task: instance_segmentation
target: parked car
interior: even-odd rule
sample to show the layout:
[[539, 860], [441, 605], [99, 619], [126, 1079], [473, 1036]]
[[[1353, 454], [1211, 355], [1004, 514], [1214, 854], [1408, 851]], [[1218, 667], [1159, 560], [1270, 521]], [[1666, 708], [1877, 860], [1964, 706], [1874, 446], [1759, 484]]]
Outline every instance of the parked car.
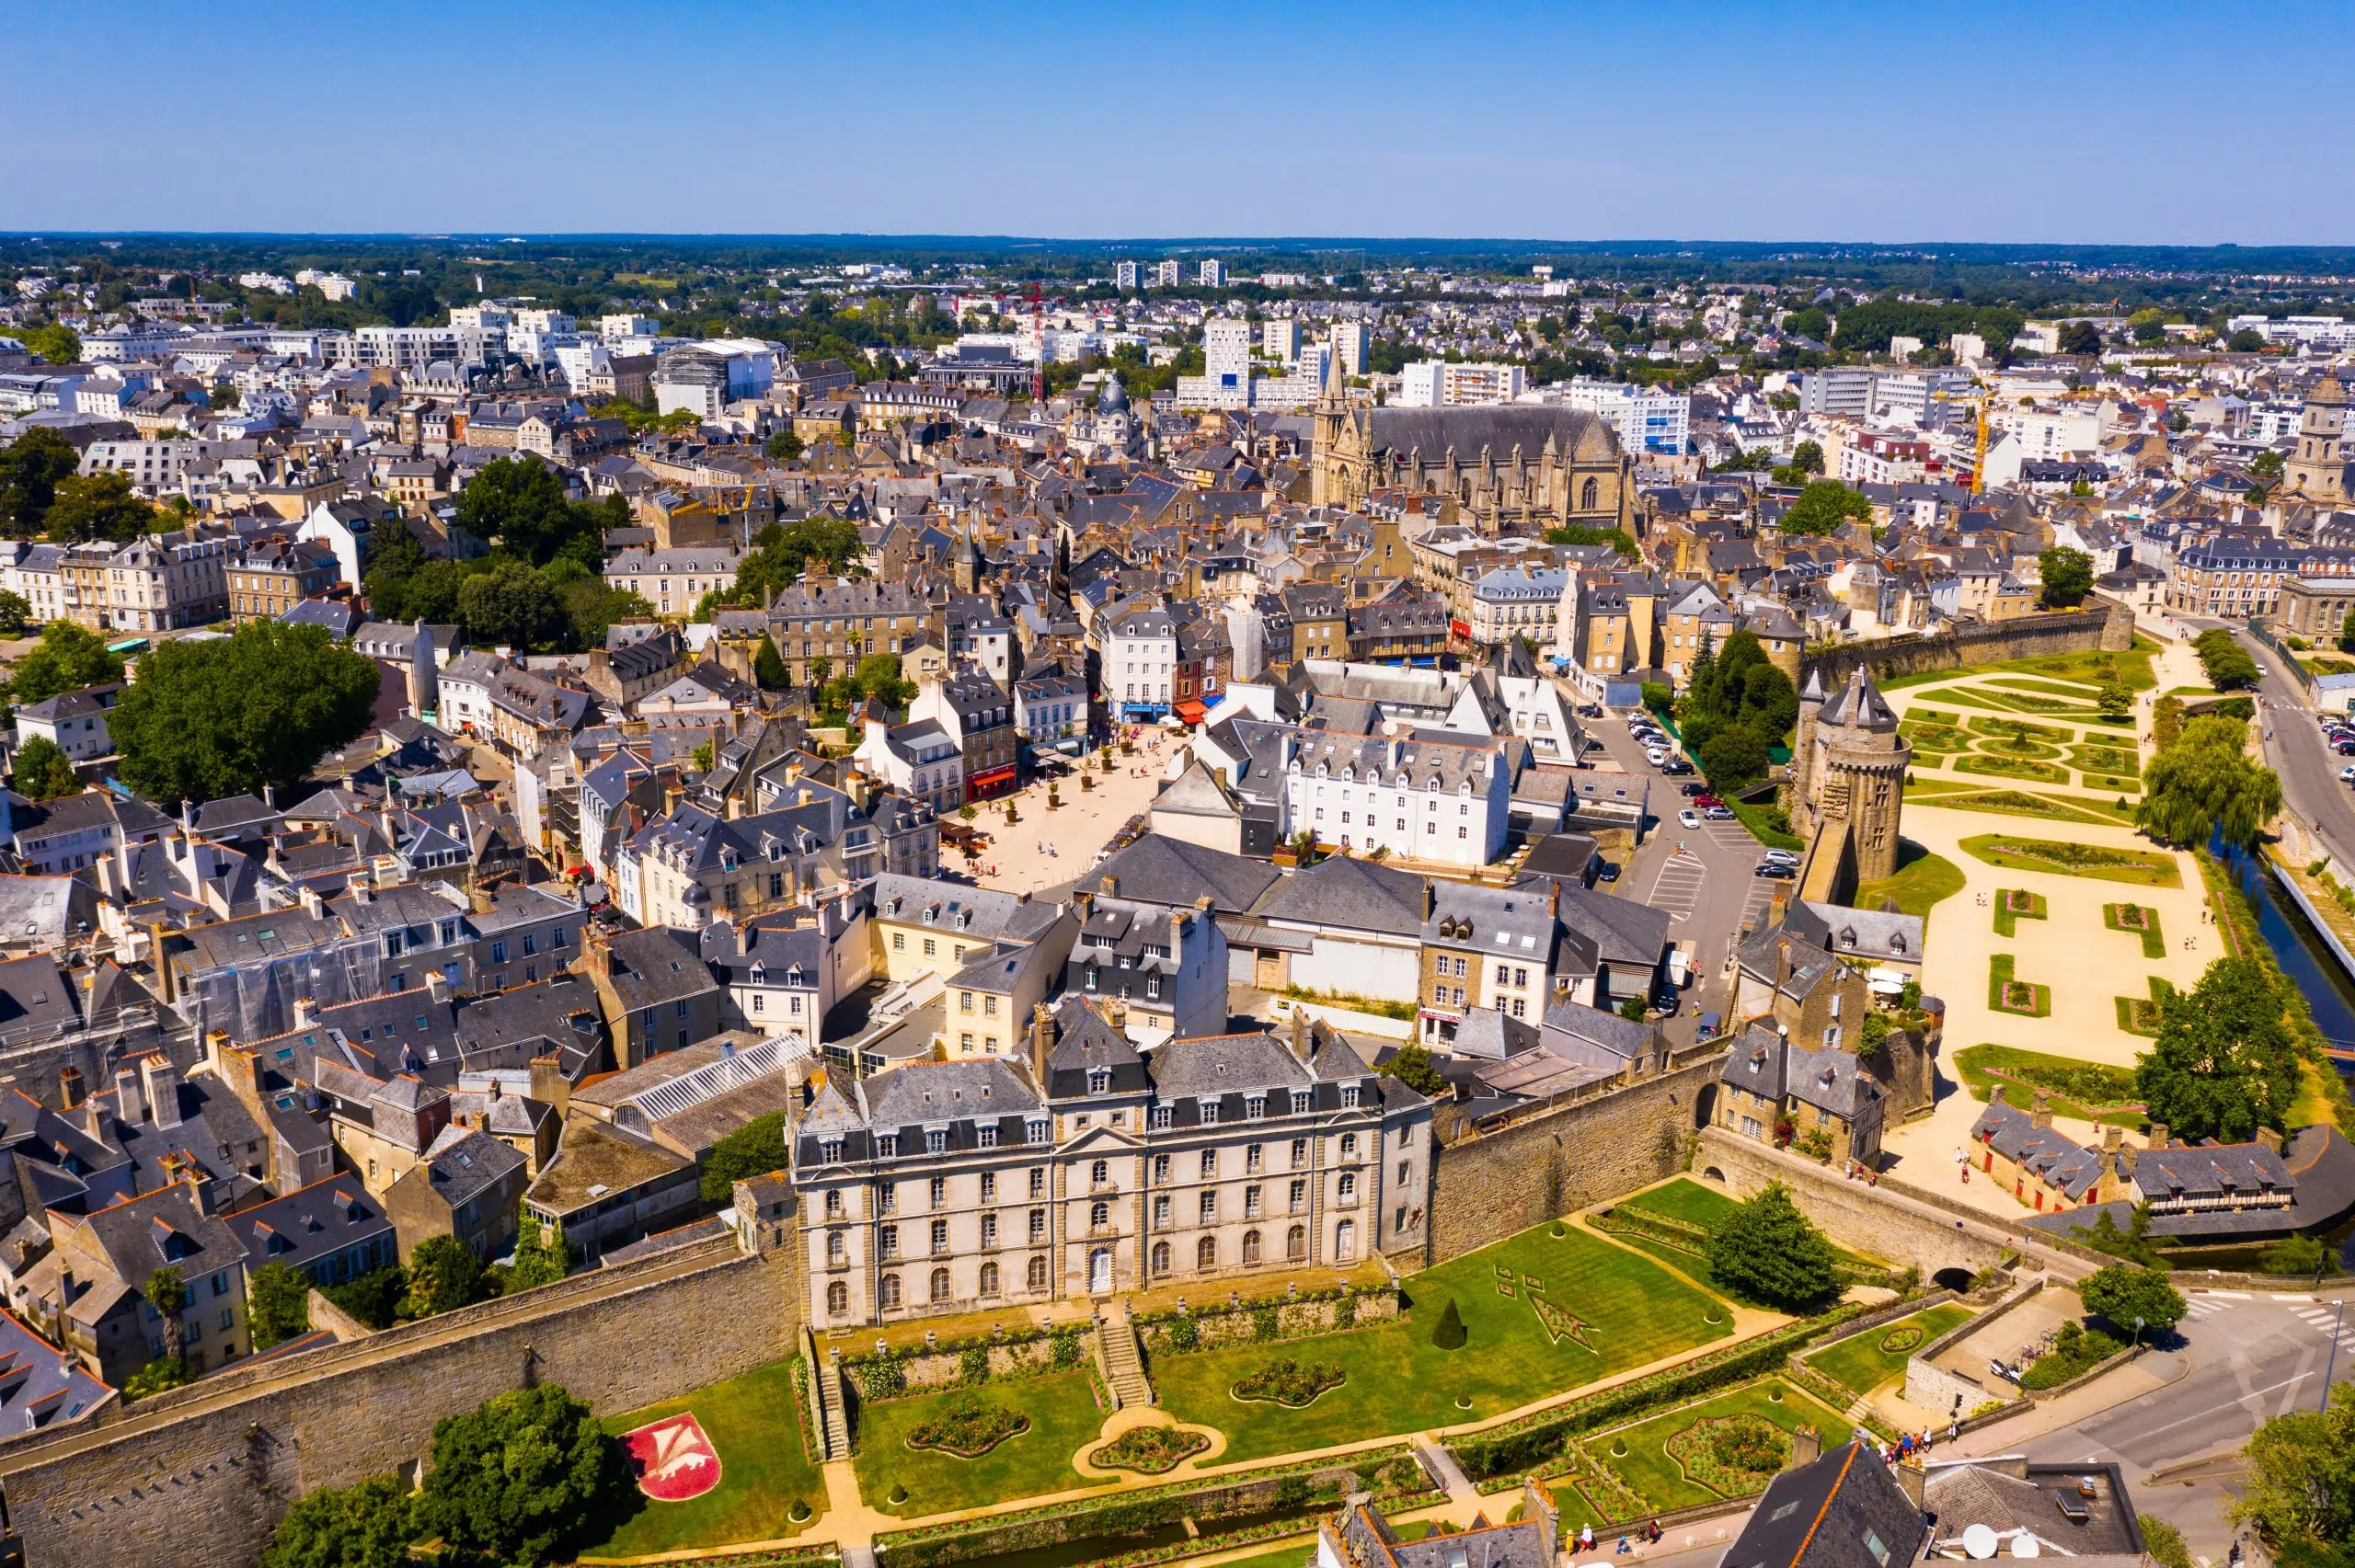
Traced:
[[1596, 874], [1598, 881], [1607, 883], [1615, 883], [1619, 878], [1622, 869], [1620, 864], [1605, 860], [1598, 863]]
[[1671, 776], [1681, 776], [1694, 773], [1695, 770], [1693, 764], [1680, 757], [1671, 757], [1668, 761], [1660, 765], [1660, 772]]
[[1754, 877], [1786, 880], [1796, 879], [1798, 867], [1780, 862], [1762, 862], [1753, 871]]
[[1701, 819], [1695, 812], [1690, 809], [1681, 811], [1678, 820], [1682, 827], [1691, 830], [1698, 830], [1702, 825]]
[[1646, 751], [1647, 761], [1656, 768], [1668, 761], [1669, 753], [1661, 748], [1656, 745], [1648, 748]]
[[1576, 708], [1577, 715], [1583, 718], [1598, 719], [1604, 716], [1604, 709], [1599, 704], [1586, 704]]
[[1719, 806], [1706, 808], [1704, 814], [1707, 820], [1715, 822], [1738, 820], [1737, 814], [1728, 807]]
[[1705, 790], [1694, 797], [1695, 806], [1705, 809], [1725, 807], [1725, 803], [1722, 799]]
[[1692, 781], [1680, 785], [1680, 793], [1686, 797], [1705, 797], [1706, 793], [1706, 784], [1698, 781]]
[[2355, 784], [2355, 763], [2341, 767], [2338, 776], [2342, 783]]
[[1772, 863], [1797, 866], [1800, 862], [1800, 855], [1796, 852], [1776, 848], [1764, 850], [1763, 859]]

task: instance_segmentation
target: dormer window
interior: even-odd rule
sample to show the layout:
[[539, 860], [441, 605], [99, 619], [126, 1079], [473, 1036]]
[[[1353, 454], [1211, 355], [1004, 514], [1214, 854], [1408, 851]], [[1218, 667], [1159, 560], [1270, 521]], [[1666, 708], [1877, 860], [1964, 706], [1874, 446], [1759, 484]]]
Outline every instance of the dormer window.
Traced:
[[926, 1153], [936, 1155], [947, 1152], [948, 1137], [947, 1128], [926, 1128], [925, 1135]]
[[922, 920], [923, 924], [931, 925], [936, 923], [937, 912], [936, 907], [928, 907], [923, 911]]
[[1344, 1108], [1355, 1108], [1360, 1104], [1361, 1088], [1356, 1082], [1342, 1085], [1341, 1092], [1341, 1104]]
[[877, 1139], [878, 1153], [880, 1158], [890, 1159], [896, 1158], [898, 1154], [898, 1136], [894, 1134], [882, 1134]]
[[1047, 1144], [1050, 1137], [1050, 1123], [1043, 1119], [1032, 1119], [1026, 1122], [1026, 1141], [1034, 1146]]
[[1266, 1113], [1266, 1097], [1260, 1094], [1246, 1095], [1246, 1120], [1262, 1120]]
[[1215, 1125], [1219, 1120], [1220, 1100], [1212, 1097], [1204, 1097], [1199, 1103], [1199, 1119], [1201, 1125]]
[[822, 1162], [828, 1164], [840, 1163], [843, 1154], [843, 1140], [839, 1138], [830, 1138], [821, 1140], [821, 1155]]
[[1087, 1077], [1088, 1093], [1099, 1094], [1110, 1092], [1111, 1070], [1104, 1066], [1088, 1069]]

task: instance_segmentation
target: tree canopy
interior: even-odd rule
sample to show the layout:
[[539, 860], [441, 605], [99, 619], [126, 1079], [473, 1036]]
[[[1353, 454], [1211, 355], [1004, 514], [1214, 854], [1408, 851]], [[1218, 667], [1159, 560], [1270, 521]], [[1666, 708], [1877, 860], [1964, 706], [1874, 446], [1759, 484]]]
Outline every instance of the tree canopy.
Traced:
[[1836, 1290], [1835, 1253], [1829, 1241], [1798, 1210], [1785, 1185], [1774, 1182], [1719, 1222], [1708, 1240], [1707, 1255], [1713, 1279], [1736, 1294], [1784, 1309], [1799, 1310], [1818, 1304]]
[[[2234, 1525], [2257, 1525], [2280, 1562], [2318, 1555], [2335, 1562], [2355, 1546], [2355, 1391], [2343, 1383], [2333, 1390], [2327, 1411], [2300, 1410], [2265, 1421], [2251, 1436], [2243, 1452], [2246, 1473], [2229, 1507]], [[2294, 1551], [2316, 1546], [2335, 1550], [2318, 1554]]]
[[2201, 846], [2216, 830], [2231, 843], [2247, 845], [2281, 807], [2282, 791], [2279, 774], [2248, 757], [2246, 750], [2249, 721], [2220, 713], [2191, 717], [2145, 767], [2143, 793], [2136, 807], [2135, 824], [2158, 842], [2182, 847]]
[[408, 1292], [399, 1310], [400, 1317], [414, 1320], [453, 1310], [497, 1295], [496, 1284], [481, 1259], [467, 1245], [448, 1235], [433, 1235], [419, 1242], [407, 1265]]
[[1756, 635], [1745, 629], [1731, 634], [1721, 650], [1704, 646], [1692, 666], [1685, 691], [1675, 705], [1684, 744], [1697, 758], [1711, 783], [1724, 789], [1740, 789], [1765, 776], [1769, 748], [1781, 742], [1797, 720], [1799, 700], [1788, 676], [1770, 660]]
[[396, 1475], [370, 1477], [349, 1488], [321, 1488], [296, 1499], [281, 1518], [261, 1559], [261, 1568], [402, 1568], [411, 1561], [408, 1546], [411, 1535], [409, 1495]]
[[43, 627], [39, 643], [17, 661], [5, 689], [8, 698], [20, 705], [42, 701], [70, 691], [122, 680], [125, 660], [109, 651], [102, 638], [75, 624], [58, 620]]
[[1830, 533], [1849, 521], [1868, 521], [1872, 514], [1871, 502], [1861, 493], [1836, 480], [1817, 480], [1809, 483], [1781, 518], [1778, 527], [1786, 533], [1819, 535]]
[[2152, 1119], [2183, 1137], [2246, 1142], [2262, 1127], [2282, 1128], [2299, 1089], [2299, 1062], [2295, 1039], [2286, 1021], [2288, 1003], [2272, 974], [2255, 958], [2227, 957], [2215, 960], [2190, 991], [2172, 991], [2161, 1001], [2160, 1031], [2136, 1069], [2136, 1086]]
[[45, 736], [36, 735], [26, 740], [17, 752], [9, 782], [11, 787], [29, 800], [38, 802], [80, 792], [81, 784], [65, 752]]
[[2184, 1299], [2161, 1271], [2127, 1262], [2106, 1265], [2079, 1283], [2078, 1295], [2085, 1307], [2130, 1336], [2135, 1333], [2138, 1319], [2144, 1330], [2164, 1332], [2180, 1321], [2188, 1309]]
[[459, 528], [533, 565], [544, 565], [562, 553], [594, 569], [602, 565], [603, 531], [629, 523], [628, 505], [617, 493], [594, 503], [568, 500], [563, 481], [555, 470], [531, 456], [496, 459], [478, 471], [458, 496], [455, 521]]
[[0, 452], [0, 535], [19, 539], [31, 538], [42, 532], [60, 482], [76, 475], [80, 454], [64, 438], [47, 427], [34, 427]]
[[268, 1349], [309, 1330], [308, 1278], [282, 1262], [269, 1262], [255, 1267], [248, 1279], [248, 1322], [256, 1350]]
[[60, 544], [101, 541], [119, 544], [132, 541], [149, 530], [156, 519], [156, 508], [134, 494], [128, 475], [121, 471], [109, 469], [86, 476], [71, 476], [59, 481], [44, 524], [48, 538]]
[[77, 333], [72, 328], [57, 322], [19, 331], [17, 335], [26, 348], [52, 365], [76, 364], [81, 359], [81, 344]]
[[413, 1528], [461, 1550], [488, 1553], [502, 1563], [536, 1564], [554, 1559], [593, 1519], [596, 1505], [623, 1482], [625, 1471], [617, 1445], [600, 1427], [587, 1404], [574, 1400], [560, 1387], [546, 1384], [500, 1393], [470, 1413], [445, 1418], [435, 1425], [429, 1468], [413, 1509]]
[[368, 727], [382, 679], [375, 661], [329, 640], [324, 627], [266, 622], [248, 623], [224, 640], [165, 642], [142, 658], [138, 680], [126, 689], [110, 715], [110, 731], [122, 757], [121, 782], [153, 801], [205, 800], [298, 782], [327, 750], [352, 741]]
[[2194, 640], [2194, 650], [2211, 684], [2218, 691], [2244, 689], [2257, 685], [2261, 673], [2253, 655], [2228, 631], [2218, 626], [2200, 633]]
[[706, 1160], [701, 1177], [701, 1196], [709, 1203], [725, 1203], [730, 1197], [734, 1182], [784, 1169], [788, 1160], [784, 1140], [785, 1116], [781, 1113], [770, 1113], [758, 1116], [715, 1142]]
[[2045, 609], [2066, 609], [2078, 607], [2092, 590], [2094, 581], [2093, 560], [2087, 553], [2068, 545], [2055, 545], [2039, 553], [2040, 602]]

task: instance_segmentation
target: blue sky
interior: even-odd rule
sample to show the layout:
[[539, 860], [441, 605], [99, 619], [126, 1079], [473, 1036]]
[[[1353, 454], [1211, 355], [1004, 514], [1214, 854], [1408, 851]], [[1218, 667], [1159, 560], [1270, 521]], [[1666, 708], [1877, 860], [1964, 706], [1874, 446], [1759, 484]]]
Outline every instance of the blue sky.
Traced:
[[1070, 5], [531, 3], [207, 4], [39, 0], [0, 13], [0, 229], [1025, 234], [1078, 237], [1210, 235], [2276, 244], [2355, 242], [2349, 88], [2355, 38], [2344, 3], [2208, 4], [1703, 3]]

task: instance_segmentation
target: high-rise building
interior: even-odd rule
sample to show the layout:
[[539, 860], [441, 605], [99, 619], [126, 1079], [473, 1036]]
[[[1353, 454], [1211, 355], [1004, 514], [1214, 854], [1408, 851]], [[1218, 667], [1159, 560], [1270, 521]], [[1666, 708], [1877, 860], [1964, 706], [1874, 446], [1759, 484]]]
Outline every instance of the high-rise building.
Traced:
[[1226, 269], [1223, 262], [1216, 259], [1206, 259], [1200, 263], [1199, 280], [1200, 285], [1206, 287], [1224, 287], [1227, 281]]
[[1404, 368], [1400, 405], [1412, 407], [1460, 406], [1510, 403], [1519, 397], [1525, 385], [1525, 368], [1515, 364], [1431, 361], [1410, 363]]
[[1139, 286], [1140, 264], [1132, 260], [1125, 260], [1116, 263], [1115, 279], [1116, 287], [1124, 290], [1134, 290]]
[[1365, 374], [1372, 346], [1371, 326], [1363, 322], [1346, 321], [1334, 324], [1329, 340], [1345, 376], [1361, 377]]
[[1155, 286], [1167, 288], [1180, 286], [1182, 263], [1175, 259], [1166, 259], [1157, 264], [1155, 269]]
[[1300, 353], [1302, 338], [1301, 324], [1295, 319], [1282, 318], [1264, 321], [1261, 330], [1262, 348], [1268, 353], [1287, 362], [1296, 360]]

